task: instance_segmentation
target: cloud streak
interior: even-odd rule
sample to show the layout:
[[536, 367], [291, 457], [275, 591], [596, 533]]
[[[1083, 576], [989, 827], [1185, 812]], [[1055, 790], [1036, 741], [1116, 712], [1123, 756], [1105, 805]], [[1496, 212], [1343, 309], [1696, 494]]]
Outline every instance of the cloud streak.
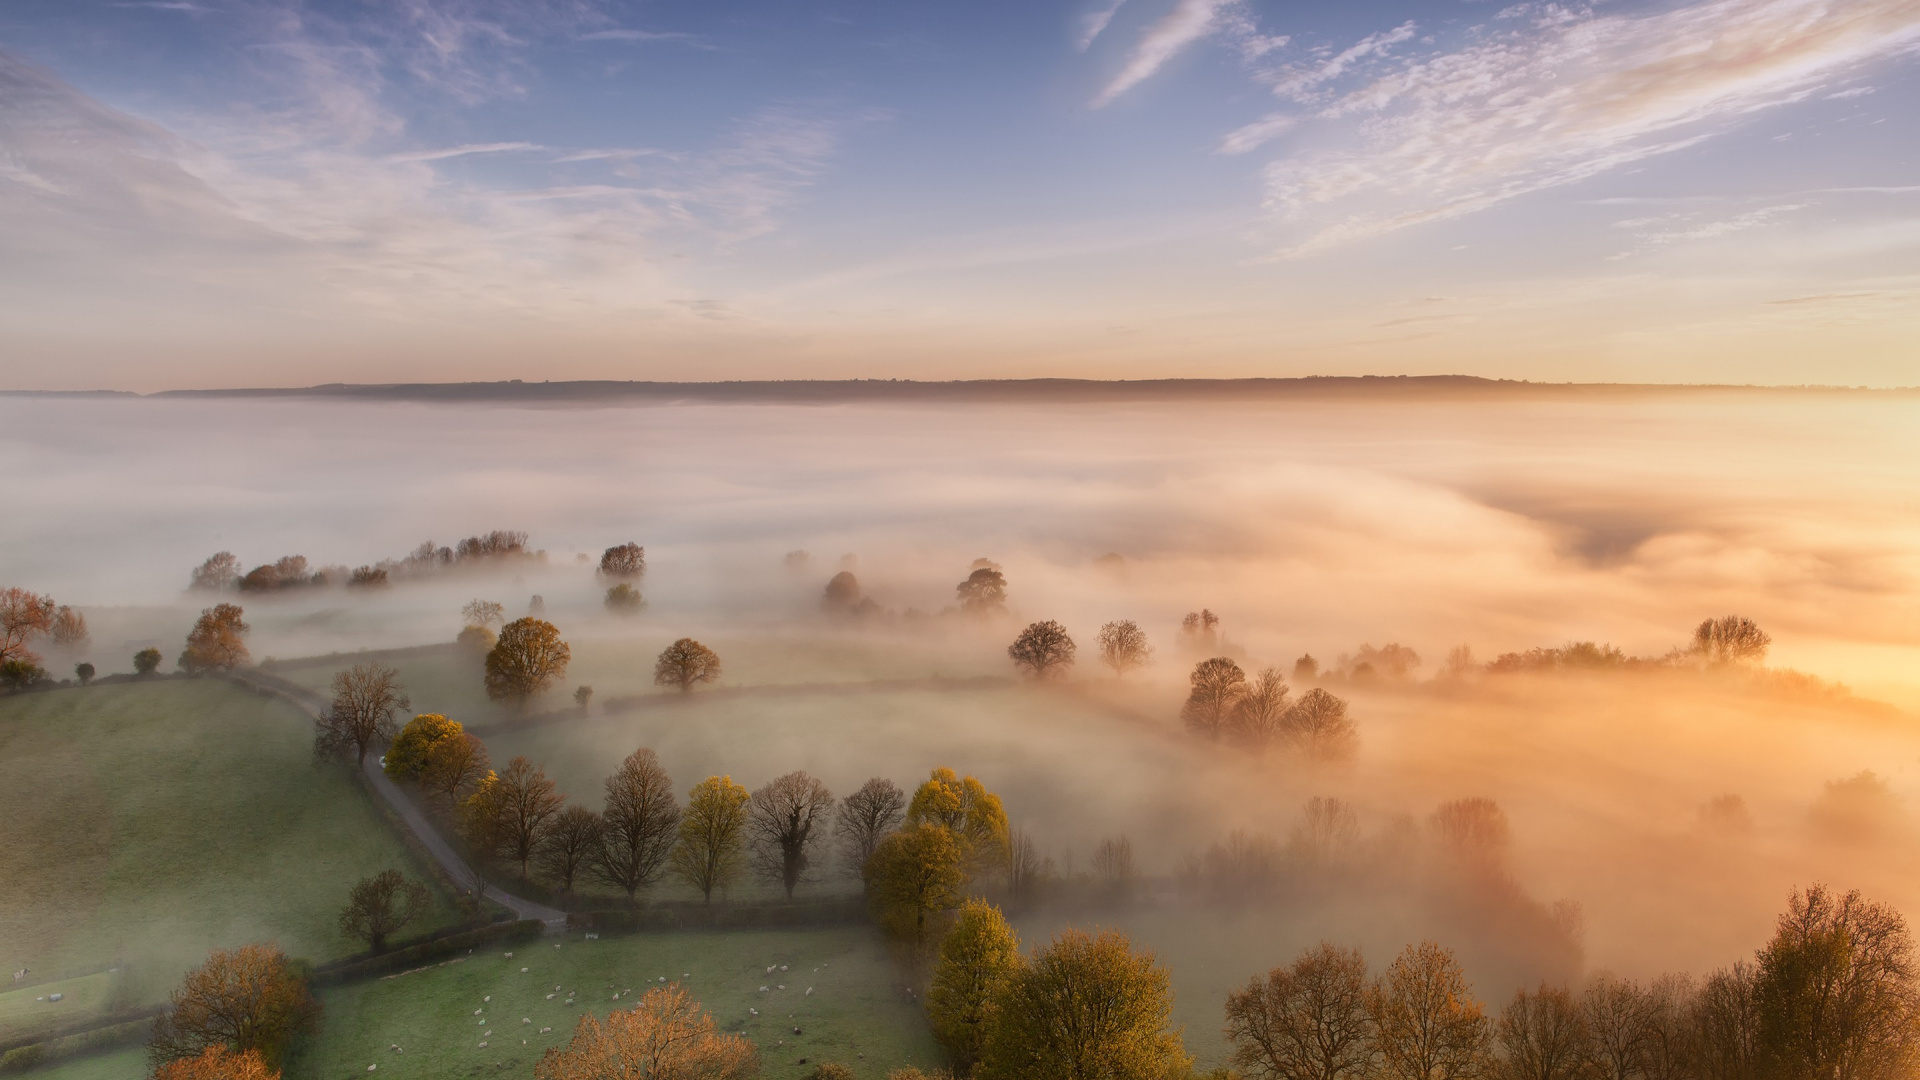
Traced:
[[[1873, 63], [1909, 53], [1920, 41], [1920, 2], [1913, 0], [1710, 0], [1667, 12], [1636, 17], [1547, 7], [1523, 9], [1523, 27], [1492, 33], [1460, 49], [1380, 65], [1388, 45], [1412, 36], [1407, 26], [1369, 38], [1316, 66], [1274, 74], [1274, 93], [1310, 108], [1309, 117], [1328, 122], [1359, 119], [1358, 136], [1349, 144], [1277, 160], [1266, 171], [1267, 205], [1282, 221], [1307, 231], [1282, 254], [1309, 255], [1427, 222], [1462, 217], [1523, 195], [1569, 184], [1696, 145], [1759, 113], [1807, 98]], [[1251, 141], [1253, 136], [1234, 133], [1222, 149]]]
[[1101, 108], [1153, 75], [1166, 63], [1185, 48], [1215, 32], [1220, 26], [1220, 15], [1236, 0], [1178, 0], [1174, 8], [1146, 30], [1121, 71], [1092, 101], [1092, 107]]

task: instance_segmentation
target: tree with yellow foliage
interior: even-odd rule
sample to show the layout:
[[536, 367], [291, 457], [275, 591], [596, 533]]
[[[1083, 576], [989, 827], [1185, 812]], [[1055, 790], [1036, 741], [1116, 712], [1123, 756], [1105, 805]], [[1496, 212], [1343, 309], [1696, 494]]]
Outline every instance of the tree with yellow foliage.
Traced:
[[1185, 1074], [1191, 1063], [1177, 1030], [1169, 1028], [1173, 999], [1168, 972], [1148, 953], [1134, 953], [1126, 936], [1112, 930], [1093, 935], [1069, 928], [1024, 964], [1012, 977], [997, 1009], [983, 1058], [974, 1074], [977, 1080], [1157, 1080]]
[[679, 821], [679, 839], [670, 860], [676, 873], [703, 894], [704, 901], [710, 904], [714, 890], [727, 888], [740, 878], [744, 865], [744, 842], [748, 821], [749, 791], [726, 776], [711, 776], [691, 788], [688, 803]]
[[969, 1074], [979, 1060], [1000, 998], [1021, 962], [1016, 935], [998, 908], [982, 900], [969, 900], [962, 904], [957, 919], [941, 943], [938, 962], [925, 1001], [933, 1034], [947, 1051], [949, 1059], [962, 1075]]
[[719, 1034], [714, 1020], [677, 983], [648, 991], [634, 1008], [612, 1011], [604, 1021], [591, 1013], [582, 1016], [567, 1046], [550, 1048], [535, 1066], [535, 1080], [638, 1080], [642, 1078], [681, 1080], [746, 1080], [759, 1074], [759, 1056], [753, 1043], [740, 1035]]
[[987, 790], [979, 780], [971, 776], [961, 778], [950, 768], [933, 769], [929, 779], [917, 789], [909, 805], [906, 820], [909, 825], [927, 822], [941, 826], [952, 832], [960, 846], [963, 860], [970, 872], [979, 873], [1004, 864], [1008, 848], [1009, 823], [1000, 798]]
[[401, 780], [418, 778], [424, 770], [429, 752], [441, 740], [454, 737], [463, 733], [462, 725], [441, 714], [418, 714], [405, 725], [389, 746], [383, 760], [384, 771], [392, 779]]
[[921, 820], [885, 837], [869, 859], [864, 874], [870, 907], [877, 921], [892, 935], [910, 944], [917, 954], [929, 945], [944, 914], [961, 902], [966, 878], [963, 847], [953, 831], [935, 822]]
[[501, 629], [497, 642], [486, 655], [484, 686], [489, 697], [522, 705], [532, 696], [543, 691], [564, 674], [570, 661], [570, 647], [560, 638], [558, 628], [542, 619], [527, 617], [508, 623]]

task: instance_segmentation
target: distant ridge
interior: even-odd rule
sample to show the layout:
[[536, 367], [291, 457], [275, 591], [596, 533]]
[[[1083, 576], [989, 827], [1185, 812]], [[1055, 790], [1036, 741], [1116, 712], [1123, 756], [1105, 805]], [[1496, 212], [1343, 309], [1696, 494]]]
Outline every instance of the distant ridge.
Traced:
[[944, 381], [892, 380], [762, 380], [694, 382], [588, 380], [367, 384], [331, 384], [293, 388], [174, 390], [139, 396], [119, 391], [75, 392], [0, 391], [9, 396], [130, 396], [213, 399], [291, 398], [460, 403], [583, 404], [656, 403], [739, 403], [842, 404], [876, 402], [1065, 403], [1370, 399], [1475, 400], [1620, 398], [1712, 394], [1910, 395], [1916, 388], [1876, 389], [1859, 387], [1596, 383], [1545, 383], [1454, 375], [1422, 376], [1320, 376], [1289, 378], [1100, 380], [1051, 378]]

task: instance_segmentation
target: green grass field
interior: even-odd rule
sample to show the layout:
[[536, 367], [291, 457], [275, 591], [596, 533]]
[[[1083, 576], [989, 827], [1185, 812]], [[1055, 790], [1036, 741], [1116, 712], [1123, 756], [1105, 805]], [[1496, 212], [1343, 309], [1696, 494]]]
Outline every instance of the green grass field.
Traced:
[[[354, 880], [393, 866], [419, 877], [420, 869], [343, 770], [312, 766], [310, 722], [295, 709], [216, 680], [166, 681], [61, 690], [0, 699], [0, 818], [8, 824], [0, 852], [0, 966], [9, 972], [31, 967], [33, 980], [108, 964], [125, 966], [114, 987], [70, 998], [130, 1005], [162, 1001], [182, 973], [214, 947], [275, 939], [291, 954], [324, 961], [356, 950], [336, 929], [337, 912]], [[46, 990], [29, 988], [18, 1005], [0, 994], [0, 1028], [30, 1027], [68, 1005], [31, 1001]], [[446, 908], [409, 932], [442, 924], [452, 913]]]
[[586, 941], [577, 933], [516, 946], [511, 957], [498, 948], [430, 968], [325, 992], [325, 1032], [288, 1070], [289, 1080], [338, 1080], [366, 1076], [370, 1064], [384, 1077], [412, 1080], [527, 1074], [547, 1047], [564, 1044], [583, 1011], [629, 1007], [663, 976], [685, 985], [726, 1031], [744, 1032], [761, 1047], [765, 1076], [779, 1080], [803, 1076], [821, 1061], [846, 1061], [863, 1078], [878, 1080], [890, 1069], [913, 1063], [926, 1069], [942, 1061], [918, 1006], [906, 999], [900, 977], [877, 936], [865, 928], [642, 935]]

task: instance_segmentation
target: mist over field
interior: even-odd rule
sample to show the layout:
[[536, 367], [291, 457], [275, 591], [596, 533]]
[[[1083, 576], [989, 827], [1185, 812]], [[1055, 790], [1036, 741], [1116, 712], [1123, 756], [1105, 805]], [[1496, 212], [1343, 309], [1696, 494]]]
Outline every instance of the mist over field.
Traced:
[[[395, 656], [415, 711], [444, 711], [486, 737], [496, 762], [525, 753], [577, 800], [597, 806], [601, 779], [636, 746], [652, 746], [679, 787], [724, 772], [750, 787], [802, 767], [843, 795], [876, 774], [910, 787], [938, 765], [981, 777], [1060, 871], [1083, 871], [1101, 839], [1128, 836], [1153, 902], [1117, 910], [1037, 910], [1015, 918], [1029, 937], [1099, 921], [1125, 927], [1171, 965], [1191, 1043], [1209, 1057], [1224, 992], [1323, 937], [1363, 947], [1376, 964], [1424, 936], [1458, 947], [1482, 997], [1604, 969], [1635, 976], [1719, 967], [1752, 952], [1791, 888], [1821, 881], [1920, 908], [1915, 812], [1920, 805], [1920, 605], [1920, 405], [1910, 399], [1779, 394], [1577, 402], [1319, 402], [1189, 406], [688, 405], [582, 408], [324, 402], [0, 398], [0, 449], [22, 467], [0, 530], [0, 576], [83, 609], [103, 675], [149, 644], [171, 657], [208, 595], [185, 592], [190, 570], [219, 549], [250, 567], [290, 554], [349, 568], [497, 528], [525, 530], [544, 559], [367, 589], [242, 593], [254, 659], [316, 690], [351, 659], [293, 658], [451, 642], [468, 599], [495, 599], [518, 618], [536, 594], [574, 650], [566, 680], [529, 709], [557, 717], [574, 685], [597, 688], [593, 715], [531, 726], [484, 698], [476, 662], [446, 653]], [[1358, 752], [1330, 764], [1204, 742], [1180, 726], [1189, 668], [1215, 651], [1287, 675], [1310, 653], [1358, 724]], [[1342, 798], [1358, 815], [1319, 883], [1267, 902], [1207, 904], [1179, 882], [1235, 831], [1288, 843], [1311, 796]], [[1684, 644], [1701, 618], [1747, 614], [1774, 636], [1768, 674], [1650, 671], [1495, 675], [1482, 667], [1499, 654], [1590, 640], [1652, 658]], [[1437, 805], [1468, 796], [1497, 801], [1513, 833], [1487, 873], [1462, 875], [1420, 839]], [[1081, 645], [1073, 677], [1057, 686], [1016, 681], [1004, 649], [1024, 624], [1057, 618]], [[652, 657], [678, 636], [698, 636], [725, 659], [723, 680], [686, 701], [653, 696]], [[593, 567], [602, 548], [631, 540], [646, 546], [643, 611], [609, 614]], [[1153, 666], [1118, 681], [1096, 661], [1094, 632], [1112, 619], [1137, 620], [1156, 649]], [[976, 558], [1005, 569], [1009, 613], [982, 621], [945, 610]], [[1347, 659], [1394, 642], [1422, 658], [1405, 676], [1346, 677]], [[825, 582], [850, 569], [875, 609], [860, 619], [822, 612]], [[1205, 607], [1221, 618], [1215, 650], [1182, 643], [1181, 617]]]

